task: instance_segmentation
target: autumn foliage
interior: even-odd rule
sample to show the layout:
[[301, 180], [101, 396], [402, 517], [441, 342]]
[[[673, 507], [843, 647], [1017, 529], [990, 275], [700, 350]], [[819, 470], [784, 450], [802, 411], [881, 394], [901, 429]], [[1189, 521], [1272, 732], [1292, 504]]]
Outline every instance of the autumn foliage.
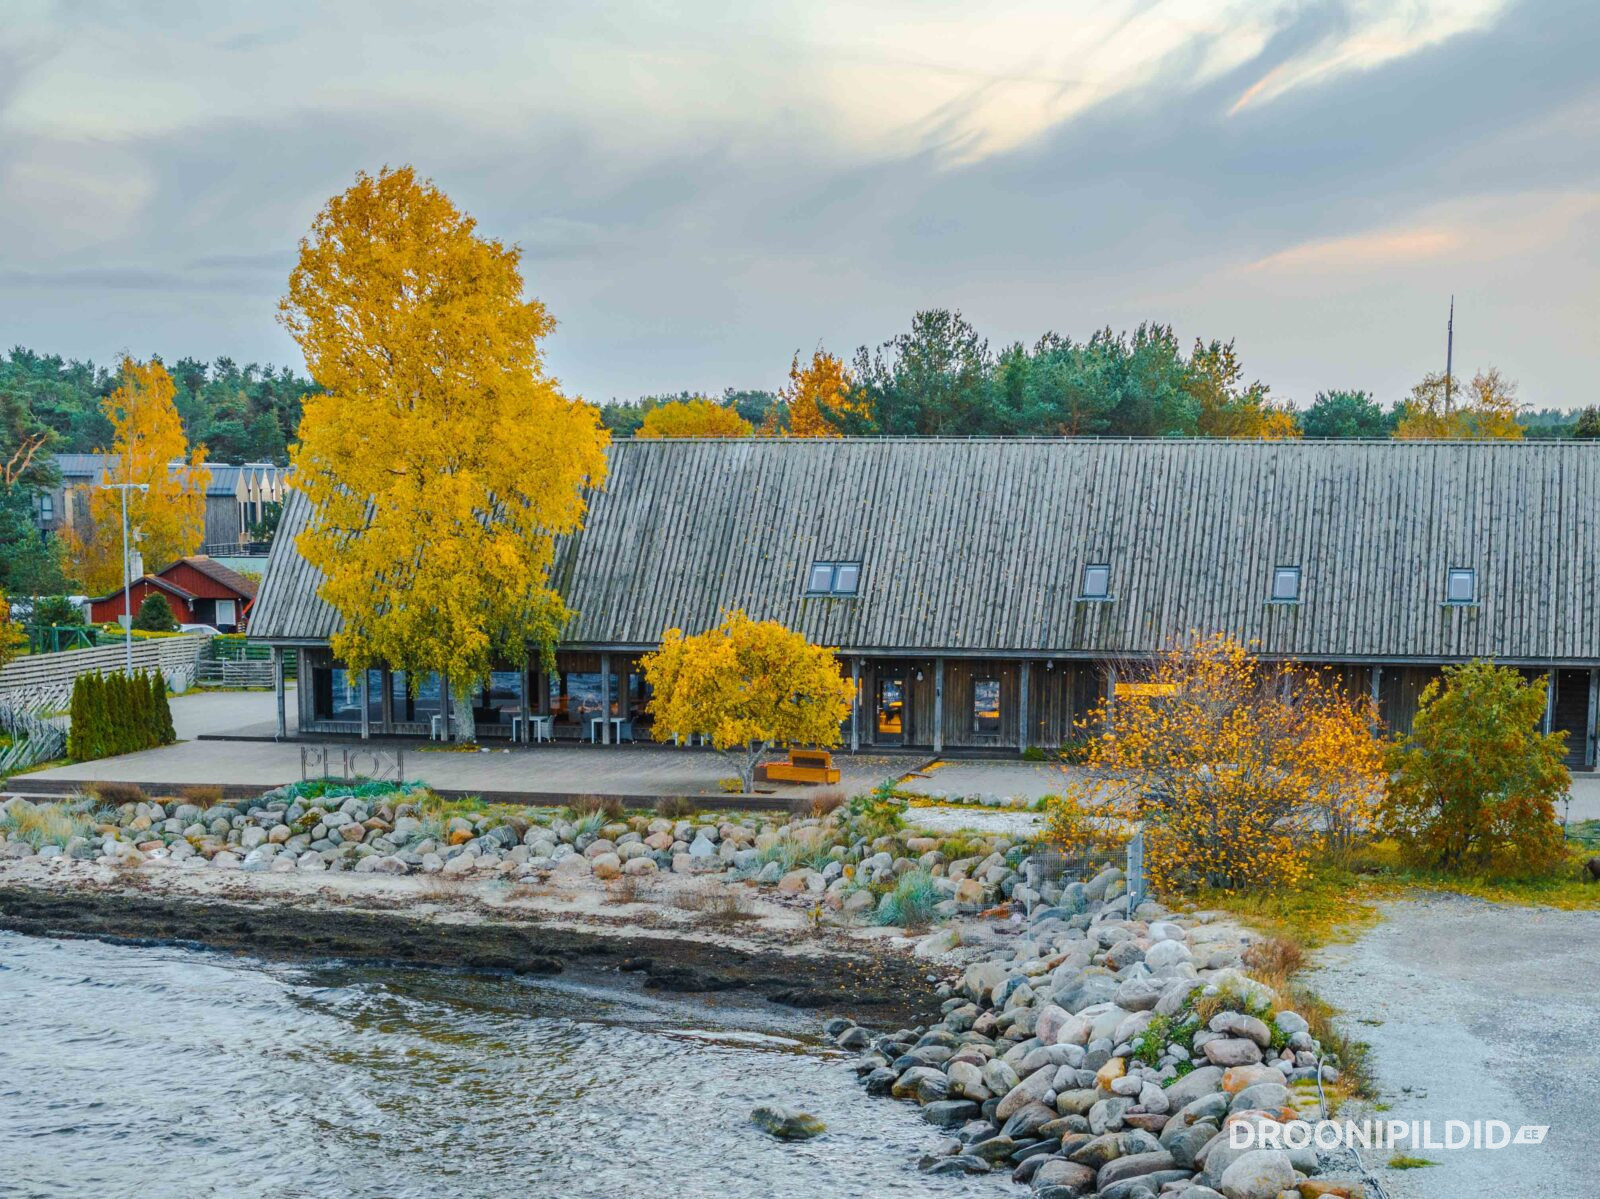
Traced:
[[646, 413], [635, 437], [645, 439], [706, 437], [713, 438], [742, 437], [753, 435], [754, 427], [734, 409], [703, 398], [672, 401], [655, 406]]
[[[209, 475], [203, 447], [190, 452], [174, 399], [176, 389], [165, 367], [158, 360], [142, 364], [125, 357], [121, 364], [120, 384], [101, 404], [114, 432], [107, 482], [144, 484], [146, 491], [130, 490], [127, 496], [129, 527], [138, 534], [136, 547], [148, 569], [158, 570], [199, 550], [204, 538], [205, 493]], [[84, 530], [69, 525], [64, 534], [65, 553], [86, 589], [95, 594], [111, 592], [122, 585], [122, 497], [116, 489], [88, 488], [89, 525]]]
[[1403, 857], [1412, 865], [1458, 873], [1524, 876], [1544, 873], [1563, 861], [1563, 844], [1554, 805], [1571, 781], [1564, 762], [1565, 734], [1540, 732], [1547, 692], [1542, 681], [1526, 682], [1517, 671], [1481, 661], [1448, 668], [1424, 690], [1410, 736], [1390, 751], [1389, 764], [1394, 774], [1381, 813], [1384, 830], [1397, 840]]
[[778, 394], [788, 410], [788, 436], [809, 438], [841, 436], [839, 417], [852, 414], [864, 419], [870, 416], [870, 406], [851, 372], [839, 358], [818, 347], [809, 364], [802, 368], [797, 354], [792, 361], [787, 386]]
[[408, 167], [366, 175], [324, 206], [302, 246], [279, 311], [323, 393], [307, 397], [292, 465], [315, 514], [296, 546], [324, 578], [320, 593], [344, 618], [332, 649], [353, 670], [384, 663], [413, 677], [435, 671], [463, 690], [485, 675], [496, 657], [523, 662], [533, 646], [550, 648], [570, 614], [548, 579], [555, 537], [579, 528], [586, 509], [585, 490], [604, 480], [606, 436], [592, 407], [564, 396], [544, 370], [541, 342], [555, 323], [539, 301], [524, 299], [519, 250], [478, 233], [474, 220]]
[[835, 650], [810, 644], [804, 636], [775, 621], [756, 621], [737, 610], [727, 613], [719, 627], [688, 637], [679, 629], [668, 629], [658, 650], [641, 658], [640, 667], [653, 692], [649, 707], [656, 741], [696, 735], [708, 736], [714, 749], [735, 759], [745, 791], [752, 789], [756, 766], [770, 749], [802, 745], [832, 747], [839, 743], [842, 722], [848, 717], [854, 693], [852, 682], [841, 675]]
[[1476, 373], [1465, 385], [1441, 372], [1429, 374], [1414, 387], [1409, 398], [1400, 404], [1394, 435], [1396, 439], [1520, 440], [1524, 434], [1519, 418], [1524, 408], [1516, 399], [1516, 385], [1494, 368]]
[[1370, 702], [1345, 695], [1331, 680], [1294, 664], [1263, 662], [1237, 642], [1219, 635], [1196, 640], [1163, 654], [1141, 684], [1091, 716], [1086, 765], [1053, 808], [1049, 828], [1059, 841], [1078, 835], [1085, 810], [1109, 808], [1130, 824], [1143, 822], [1146, 868], [1155, 891], [1170, 893], [1201, 889], [1240, 891], [1296, 884], [1305, 874], [1314, 851], [1342, 846], [1369, 828], [1383, 782], [1383, 751]]

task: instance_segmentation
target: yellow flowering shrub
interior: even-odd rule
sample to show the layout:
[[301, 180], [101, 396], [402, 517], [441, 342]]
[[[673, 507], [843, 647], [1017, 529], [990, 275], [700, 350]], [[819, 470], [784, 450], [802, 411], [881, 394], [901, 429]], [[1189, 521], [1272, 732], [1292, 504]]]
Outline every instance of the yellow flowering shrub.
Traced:
[[1145, 868], [1155, 891], [1167, 893], [1198, 889], [1241, 891], [1297, 884], [1318, 849], [1345, 847], [1368, 828], [1383, 785], [1383, 750], [1370, 701], [1349, 696], [1323, 676], [1291, 663], [1265, 662], [1224, 634], [1195, 639], [1164, 654], [1149, 670], [1146, 684], [1115, 697], [1090, 716], [1085, 765], [1052, 808], [1049, 833], [1065, 842], [1082, 823], [1084, 809], [1104, 810], [1145, 828]]

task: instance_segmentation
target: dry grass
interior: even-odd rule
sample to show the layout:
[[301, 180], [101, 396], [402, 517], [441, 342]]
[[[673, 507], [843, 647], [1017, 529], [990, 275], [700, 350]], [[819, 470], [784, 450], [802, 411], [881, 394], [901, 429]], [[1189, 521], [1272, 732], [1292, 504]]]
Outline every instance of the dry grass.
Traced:
[[433, 874], [420, 876], [420, 884], [417, 891], [421, 898], [438, 901], [455, 900], [466, 898], [471, 885], [469, 875], [458, 875]]
[[697, 815], [699, 809], [689, 798], [681, 796], [661, 797], [655, 804], [655, 812], [660, 817], [671, 820], [690, 819]]
[[1280, 1006], [1296, 1012], [1307, 1021], [1311, 1035], [1338, 1060], [1341, 1076], [1337, 1089], [1347, 1094], [1368, 1098], [1375, 1097], [1376, 1091], [1369, 1060], [1369, 1046], [1344, 1034], [1335, 1024], [1335, 1010], [1312, 991], [1294, 980], [1306, 963], [1305, 947], [1298, 941], [1283, 936], [1273, 936], [1251, 944], [1242, 955], [1243, 964], [1251, 977], [1269, 987], [1281, 998]]
[[74, 836], [87, 836], [91, 829], [88, 819], [64, 803], [37, 805], [18, 800], [11, 805], [0, 819], [0, 830], [6, 833], [10, 839], [27, 842], [37, 850], [46, 845], [66, 846]]
[[179, 789], [179, 797], [186, 802], [197, 805], [203, 809], [220, 803], [223, 798], [223, 788], [218, 785], [191, 785]]
[[634, 904], [647, 895], [649, 889], [641, 877], [624, 873], [612, 881], [607, 887], [608, 901], [619, 904]]
[[570, 807], [579, 818], [596, 814], [603, 815], [608, 822], [620, 821], [624, 816], [625, 810], [621, 801], [615, 797], [605, 797], [594, 795], [585, 795], [577, 798]]
[[714, 927], [729, 927], [760, 918], [749, 907], [743, 894], [739, 891], [720, 884], [708, 882], [678, 891], [672, 898], [673, 905], [696, 914], [706, 923]]
[[793, 817], [820, 819], [825, 817], [842, 807], [846, 801], [842, 792], [830, 789], [813, 794], [796, 796], [789, 802], [789, 812]]
[[148, 797], [141, 787], [131, 783], [108, 781], [97, 781], [85, 784], [85, 791], [102, 804], [117, 806], [127, 803], [137, 803], [146, 802]]

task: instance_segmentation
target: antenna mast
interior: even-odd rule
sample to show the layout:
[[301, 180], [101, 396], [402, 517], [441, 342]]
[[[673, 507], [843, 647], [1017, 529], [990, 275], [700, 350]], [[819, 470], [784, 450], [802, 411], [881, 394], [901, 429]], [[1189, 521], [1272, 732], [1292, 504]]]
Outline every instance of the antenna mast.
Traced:
[[1447, 323], [1447, 365], [1445, 377], [1445, 390], [1446, 410], [1450, 410], [1452, 389], [1453, 357], [1453, 316], [1454, 298], [1452, 293], [1450, 300], [1449, 315]]

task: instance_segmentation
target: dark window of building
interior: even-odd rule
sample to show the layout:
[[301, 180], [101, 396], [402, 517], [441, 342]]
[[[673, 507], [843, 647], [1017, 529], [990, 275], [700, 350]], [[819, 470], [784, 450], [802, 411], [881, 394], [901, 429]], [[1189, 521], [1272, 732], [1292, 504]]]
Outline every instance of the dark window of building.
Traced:
[[1446, 602], [1452, 604], [1473, 604], [1477, 602], [1475, 570], [1471, 568], [1452, 568], [1448, 571]]
[[54, 498], [49, 492], [39, 494], [38, 501], [38, 519], [41, 526], [47, 526], [54, 521]]
[[1301, 574], [1299, 566], [1279, 566], [1274, 571], [1271, 595], [1272, 602], [1281, 603], [1299, 603]]
[[974, 679], [973, 706], [973, 731], [978, 734], [998, 735], [1000, 731], [1000, 709], [1001, 687], [999, 679], [986, 677]]
[[1109, 598], [1109, 566], [1104, 564], [1090, 564], [1083, 568], [1080, 598], [1087, 600], [1104, 600]]
[[432, 672], [420, 680], [415, 696], [410, 693], [406, 673], [402, 671], [393, 671], [390, 677], [392, 719], [398, 723], [418, 723], [431, 725], [432, 717], [442, 712], [440, 677]]
[[858, 594], [861, 565], [859, 561], [845, 561], [839, 562], [819, 561], [813, 563], [810, 569], [807, 585], [807, 594], [816, 595], [851, 596]]

